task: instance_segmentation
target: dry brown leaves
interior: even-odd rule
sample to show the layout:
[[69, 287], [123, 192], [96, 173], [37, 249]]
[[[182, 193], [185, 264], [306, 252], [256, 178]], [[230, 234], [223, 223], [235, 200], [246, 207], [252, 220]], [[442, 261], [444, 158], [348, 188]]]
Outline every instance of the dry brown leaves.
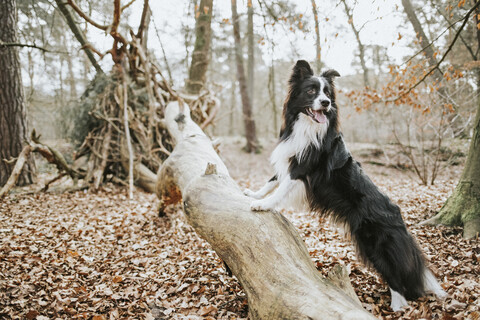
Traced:
[[246, 316], [246, 299], [235, 279], [227, 276], [220, 260], [206, 242], [200, 239], [190, 226], [186, 224], [180, 211], [171, 212], [167, 218], [157, 218], [155, 206], [155, 196], [139, 192], [135, 194], [135, 201], [129, 201], [125, 190], [112, 187], [94, 194], [81, 192], [57, 195], [49, 194], [10, 196], [0, 207], [0, 319], [92, 319], [96, 320], [131, 319], [187, 319], [237, 319]]
[[[125, 188], [109, 187], [96, 193], [82, 192], [63, 194], [10, 195], [0, 206], [0, 319], [87, 319], [102, 320], [125, 319], [239, 319], [247, 317], [247, 300], [236, 279], [227, 275], [221, 261], [209, 245], [197, 236], [193, 229], [187, 224], [181, 210], [175, 208], [163, 218], [157, 218], [155, 196], [136, 191], [134, 201], [128, 201]], [[389, 308], [390, 296], [387, 287], [372, 270], [367, 269], [357, 261], [351, 244], [336, 227], [309, 214], [285, 212], [304, 238], [313, 260], [321, 273], [326, 274], [336, 263], [343, 263], [349, 268], [351, 281], [365, 308], [383, 319], [478, 319], [480, 315], [480, 248], [477, 240], [462, 240], [461, 230], [441, 227], [419, 227], [416, 223], [435, 214], [455, 185], [460, 168], [445, 171], [435, 187], [424, 187], [395, 170], [382, 167], [364, 166], [371, 178], [401, 206], [404, 218], [426, 254], [433, 271], [440, 279], [449, 296], [445, 301], [437, 301], [435, 297], [429, 296], [414, 302], [404, 311], [395, 313]], [[244, 186], [259, 187], [268, 177], [270, 170], [266, 160], [269, 150], [261, 156], [242, 155], [237, 151], [241, 145], [230, 144], [222, 149], [222, 154], [234, 177]], [[239, 156], [245, 157], [240, 165]]]

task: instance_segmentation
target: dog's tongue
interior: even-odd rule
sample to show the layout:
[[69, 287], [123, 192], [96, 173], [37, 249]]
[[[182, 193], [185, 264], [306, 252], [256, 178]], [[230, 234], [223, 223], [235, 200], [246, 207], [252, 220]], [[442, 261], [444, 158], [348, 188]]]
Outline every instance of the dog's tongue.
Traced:
[[313, 110], [313, 115], [315, 120], [319, 123], [325, 123], [327, 119], [323, 112], [321, 111]]

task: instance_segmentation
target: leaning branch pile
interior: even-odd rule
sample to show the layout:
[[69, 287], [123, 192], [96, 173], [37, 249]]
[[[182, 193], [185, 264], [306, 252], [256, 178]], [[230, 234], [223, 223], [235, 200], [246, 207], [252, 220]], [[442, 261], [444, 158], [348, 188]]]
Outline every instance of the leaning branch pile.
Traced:
[[[98, 68], [97, 76], [91, 83], [73, 112], [76, 116], [73, 120], [70, 130], [80, 145], [75, 152], [72, 160], [78, 165], [78, 175], [74, 177], [83, 185], [97, 190], [106, 180], [128, 185], [131, 191], [133, 183], [150, 192], [154, 192], [155, 174], [161, 164], [172, 152], [172, 142], [165, 126], [164, 113], [167, 102], [176, 101], [191, 108], [193, 117], [202, 129], [211, 124], [219, 108], [219, 103], [210, 89], [204, 89], [197, 95], [188, 95], [176, 92], [163, 75], [159, 66], [148, 53], [146, 37], [150, 15], [148, 0], [144, 0], [144, 6], [140, 23], [137, 33], [130, 29], [128, 35], [123, 34], [119, 26], [122, 13], [127, 6], [122, 7], [119, 0], [115, 0], [111, 25], [101, 25], [84, 13], [74, 0], [56, 0], [57, 5], [71, 28], [76, 26], [73, 13], [94, 27], [109, 33], [113, 40], [113, 47], [103, 54], [94, 49], [92, 45], [85, 42], [85, 35], [78, 34], [82, 29], [76, 28], [72, 29], [76, 37], [82, 40], [82, 48], [92, 56], [92, 52], [103, 58], [109, 54], [115, 65], [107, 76]], [[64, 168], [60, 168], [60, 175], [72, 175]]]

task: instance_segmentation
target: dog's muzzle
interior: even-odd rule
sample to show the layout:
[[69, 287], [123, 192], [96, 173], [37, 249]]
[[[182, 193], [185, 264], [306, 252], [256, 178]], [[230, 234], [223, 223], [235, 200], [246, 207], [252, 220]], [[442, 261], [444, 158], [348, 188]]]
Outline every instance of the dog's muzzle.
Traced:
[[311, 108], [306, 108], [306, 114], [311, 117], [314, 121], [318, 123], [323, 124], [327, 122], [327, 118], [325, 114], [326, 108], [325, 109], [315, 110]]

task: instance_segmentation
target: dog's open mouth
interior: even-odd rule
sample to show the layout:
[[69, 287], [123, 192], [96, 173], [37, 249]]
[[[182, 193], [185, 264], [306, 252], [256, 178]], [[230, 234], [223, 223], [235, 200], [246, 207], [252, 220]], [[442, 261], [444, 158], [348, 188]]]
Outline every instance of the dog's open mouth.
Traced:
[[318, 123], [322, 123], [320, 124], [326, 123], [327, 119], [325, 115], [322, 110], [313, 110], [312, 108], [308, 108], [307, 107], [306, 112], [312, 119]]

